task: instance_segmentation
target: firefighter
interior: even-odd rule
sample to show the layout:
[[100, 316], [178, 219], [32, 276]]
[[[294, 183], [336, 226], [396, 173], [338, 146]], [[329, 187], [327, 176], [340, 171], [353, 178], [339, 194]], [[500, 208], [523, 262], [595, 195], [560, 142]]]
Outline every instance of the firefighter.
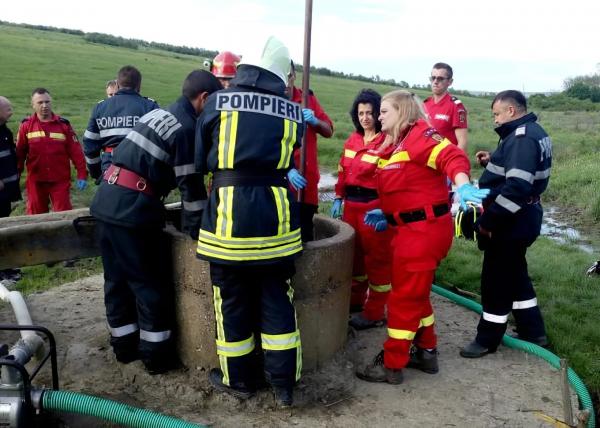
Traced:
[[356, 130], [346, 140], [338, 168], [338, 180], [335, 186], [336, 196], [331, 209], [331, 217], [339, 217], [343, 206], [342, 220], [351, 225], [356, 232], [354, 254], [351, 305], [351, 311], [360, 312], [352, 315], [349, 324], [359, 330], [382, 326], [384, 322], [385, 312], [385, 303], [391, 287], [391, 260], [390, 243], [392, 234], [391, 230], [379, 232], [364, 224], [364, 216], [367, 211], [380, 207], [377, 191], [376, 172], [379, 159], [379, 150], [386, 136], [381, 131], [381, 124], [378, 119], [379, 115], [381, 96], [371, 89], [363, 89], [358, 94], [353, 103], [350, 114]]
[[[453, 227], [447, 196], [446, 177], [452, 177], [463, 205], [468, 201], [478, 203], [490, 191], [477, 189], [469, 183], [470, 163], [464, 152], [447, 139], [440, 136], [427, 122], [421, 101], [411, 92], [400, 90], [386, 94], [382, 99], [380, 119], [383, 131], [387, 134], [378, 166], [378, 192], [382, 208], [369, 211], [365, 217], [365, 222], [378, 230], [384, 230], [391, 225], [394, 233], [392, 244], [393, 257], [392, 280], [392, 289], [388, 298], [388, 337], [384, 344], [384, 349], [362, 370], [356, 373], [359, 378], [372, 382], [403, 383], [402, 369], [408, 366], [430, 373], [436, 373], [438, 369], [433, 309], [429, 297], [435, 270], [450, 248], [453, 236]], [[415, 346], [412, 355], [410, 349], [414, 341]]]
[[476, 338], [459, 352], [465, 358], [478, 358], [495, 351], [501, 341], [507, 326], [508, 315], [512, 311], [516, 324], [518, 338], [543, 346], [548, 345], [544, 324], [532, 283], [527, 270], [526, 252], [540, 234], [543, 212], [539, 197], [548, 186], [552, 159], [552, 143], [548, 135], [538, 123], [535, 114], [527, 112], [527, 104], [524, 95], [518, 91], [510, 90], [498, 93], [492, 103], [492, 112], [500, 140], [497, 148], [492, 154], [482, 151], [475, 154], [479, 163], [486, 168], [479, 181], [480, 187], [490, 189], [490, 195], [484, 202], [484, 211], [477, 221], [478, 245], [484, 252], [481, 277], [482, 315], [478, 325]]
[[84, 134], [83, 143], [87, 165], [90, 175], [95, 179], [98, 185], [101, 181], [101, 175], [110, 166], [112, 159], [112, 152], [135, 125], [143, 115], [160, 107], [155, 101], [140, 95], [142, 76], [137, 68], [127, 65], [120, 69], [117, 76], [118, 91], [111, 97], [99, 102], [94, 108]]
[[21, 194], [19, 186], [19, 177], [17, 167], [17, 159], [14, 138], [12, 133], [6, 124], [12, 115], [13, 111], [12, 105], [6, 97], [0, 96], [0, 217], [8, 217], [11, 212], [11, 203], [21, 199]]
[[[300, 203], [302, 242], [313, 241], [313, 216], [318, 212], [318, 185], [320, 178], [317, 151], [317, 133], [325, 138], [331, 138], [333, 134], [333, 123], [322, 107], [312, 90], [309, 90], [308, 105], [302, 111], [305, 123], [306, 123], [304, 175], [308, 183], [303, 192], [303, 199]], [[303, 96], [302, 90], [294, 86], [296, 75], [294, 64], [291, 62], [290, 74], [288, 78], [287, 89], [287, 93], [290, 99], [294, 102], [301, 103]], [[296, 167], [301, 168], [301, 152], [298, 148], [294, 153], [294, 159]]]
[[44, 88], [37, 88], [33, 90], [31, 100], [34, 114], [22, 121], [19, 128], [16, 148], [18, 164], [18, 171], [20, 177], [26, 163], [27, 167], [26, 189], [27, 195], [26, 214], [48, 213], [50, 201], [53, 211], [63, 211], [72, 209], [70, 198], [71, 176], [71, 161], [77, 170], [77, 189], [82, 190], [87, 188], [85, 162], [81, 147], [76, 135], [68, 120], [53, 113], [52, 108], [52, 98], [48, 90]]
[[[290, 182], [295, 188], [303, 188], [307, 181], [293, 167], [293, 150], [301, 141], [303, 126], [301, 106], [285, 98], [285, 87], [290, 65], [288, 49], [272, 36], [259, 56], [245, 56], [230, 87], [211, 96], [197, 125], [196, 144], [196, 164], [202, 173], [213, 175], [212, 186], [199, 235], [197, 257], [210, 262], [210, 271], [213, 287], [216, 324], [216, 346], [221, 368], [210, 370], [209, 380], [216, 389], [243, 398], [250, 398], [264, 380], [272, 385], [277, 404], [290, 407], [293, 401], [293, 386], [300, 376], [302, 359], [299, 329], [297, 325], [290, 279], [295, 273], [294, 260], [302, 250], [298, 208], [289, 189]], [[264, 353], [264, 371], [266, 379], [258, 379], [261, 353], [260, 347]]]
[[212, 61], [211, 66], [211, 73], [217, 77], [225, 89], [229, 87], [231, 80], [236, 76], [236, 69], [241, 59], [239, 56], [227, 51], [219, 53]]
[[203, 208], [207, 202], [201, 176], [194, 169], [194, 144], [196, 119], [202, 110], [209, 94], [222, 88], [216, 78], [206, 71], [196, 70], [189, 74], [183, 82], [182, 96], [165, 110], [157, 109], [144, 115], [113, 152], [113, 163], [107, 170], [89, 209], [98, 222], [99, 237], [105, 278], [105, 302], [110, 334], [110, 341], [117, 360], [125, 364], [140, 358], [150, 374], [162, 373], [174, 366], [173, 343], [172, 285], [166, 267], [170, 261], [164, 236], [165, 210], [162, 200], [175, 186], [180, 189], [182, 200], [182, 230], [196, 240]]

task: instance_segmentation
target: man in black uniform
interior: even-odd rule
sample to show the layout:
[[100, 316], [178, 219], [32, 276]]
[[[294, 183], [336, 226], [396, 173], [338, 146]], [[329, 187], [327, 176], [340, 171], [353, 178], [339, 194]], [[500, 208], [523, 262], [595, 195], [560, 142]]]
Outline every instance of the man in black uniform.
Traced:
[[95, 106], [84, 134], [83, 145], [88, 170], [91, 176], [99, 182], [101, 174], [110, 166], [112, 158], [111, 154], [114, 149], [137, 123], [141, 117], [150, 111], [159, 108], [158, 104], [153, 100], [140, 95], [142, 76], [138, 69], [129, 65], [121, 68], [118, 73], [117, 80], [118, 90], [113, 96], [101, 101]]
[[11, 210], [11, 202], [21, 199], [15, 145], [13, 134], [6, 124], [12, 115], [13, 111], [11, 103], [7, 98], [0, 96], [0, 217], [9, 217]]
[[539, 197], [546, 189], [549, 181], [552, 157], [552, 143], [544, 129], [538, 124], [536, 115], [527, 112], [526, 100], [522, 93], [514, 90], [499, 92], [493, 101], [492, 109], [500, 140], [498, 147], [490, 156], [490, 152], [478, 152], [476, 156], [480, 164], [486, 168], [479, 182], [480, 188], [490, 188], [491, 192], [484, 202], [484, 212], [474, 227], [479, 231], [478, 242], [484, 253], [481, 281], [483, 313], [479, 323], [476, 339], [460, 351], [461, 356], [468, 358], [478, 358], [495, 351], [501, 341], [507, 325], [508, 316], [511, 310], [516, 321], [518, 337], [541, 346], [546, 346], [548, 342], [541, 313], [537, 303], [536, 295], [527, 270], [526, 251], [540, 233], [543, 211]]
[[172, 367], [176, 358], [173, 354], [171, 331], [173, 322], [171, 281], [167, 274], [170, 257], [165, 251], [164, 233], [165, 209], [162, 200], [176, 185], [180, 189], [183, 202], [182, 230], [196, 240], [206, 196], [201, 175], [196, 172], [194, 165], [194, 141], [196, 120], [210, 94], [222, 88], [217, 79], [207, 71], [196, 70], [189, 74], [183, 83], [182, 97], [166, 109], [156, 109], [144, 115], [113, 152], [113, 164], [107, 169], [90, 208], [91, 214], [98, 219], [99, 237], [105, 276], [105, 303], [113, 350], [118, 361], [127, 363], [140, 358], [151, 374], [161, 373]]
[[[275, 39], [270, 37], [259, 59], [244, 57], [229, 88], [211, 96], [197, 126], [196, 143], [196, 165], [203, 174], [213, 173], [212, 187], [199, 234], [197, 256], [209, 262], [214, 295], [217, 352], [221, 369], [212, 369], [209, 378], [214, 387], [242, 398], [250, 398], [261, 383], [257, 376], [261, 354], [255, 347], [257, 341], [264, 352], [264, 370], [266, 379], [273, 387], [278, 404], [289, 407], [293, 400], [293, 386], [300, 376], [302, 359], [299, 330], [297, 326], [290, 278], [295, 274], [294, 261], [302, 249], [298, 207], [289, 189], [289, 181], [295, 188], [302, 188], [307, 182], [293, 167], [293, 151], [301, 140], [303, 127], [301, 106], [286, 99], [285, 91], [290, 62], [288, 49]], [[254, 336], [260, 333], [260, 341]]]

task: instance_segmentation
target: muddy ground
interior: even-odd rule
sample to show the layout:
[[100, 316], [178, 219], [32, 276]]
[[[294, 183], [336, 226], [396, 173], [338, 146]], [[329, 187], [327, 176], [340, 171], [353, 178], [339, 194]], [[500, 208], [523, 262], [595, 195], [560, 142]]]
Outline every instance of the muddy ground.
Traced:
[[[405, 370], [405, 383], [398, 386], [365, 383], [353, 375], [355, 369], [369, 361], [380, 349], [386, 333], [385, 328], [350, 334], [346, 348], [330, 363], [316, 372], [305, 373], [296, 391], [295, 406], [290, 410], [278, 410], [269, 391], [262, 391], [256, 397], [245, 402], [213, 391], [208, 384], [206, 371], [193, 368], [182, 369], [159, 376], [148, 376], [139, 361], [126, 365], [116, 363], [108, 344], [108, 333], [105, 323], [101, 276], [99, 275], [30, 296], [27, 300], [34, 323], [45, 326], [55, 333], [58, 344], [59, 375], [62, 389], [81, 392], [113, 399], [132, 405], [158, 411], [192, 422], [219, 427], [284, 427], [299, 426], [322, 427], [384, 427], [391, 426], [414, 427], [420, 426], [527, 427], [554, 426], [543, 420], [540, 414], [563, 420], [559, 373], [542, 360], [502, 346], [496, 353], [477, 360], [465, 360], [458, 355], [459, 348], [473, 338], [478, 316], [439, 297], [433, 295], [439, 339], [440, 372], [434, 376], [410, 369]], [[41, 426], [74, 427], [111, 427], [115, 425], [89, 418], [62, 414], [42, 422]], [[0, 320], [13, 323], [14, 317], [9, 307], [5, 305], [0, 308]], [[49, 369], [44, 371], [34, 383], [38, 387], [50, 385]], [[12, 340], [0, 331], [0, 343]]]

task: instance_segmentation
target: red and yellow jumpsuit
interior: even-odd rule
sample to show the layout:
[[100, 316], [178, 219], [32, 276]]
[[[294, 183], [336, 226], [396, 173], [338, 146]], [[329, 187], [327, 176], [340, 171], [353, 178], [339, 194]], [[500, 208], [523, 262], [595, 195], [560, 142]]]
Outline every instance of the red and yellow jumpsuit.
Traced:
[[390, 245], [393, 232], [389, 229], [379, 233], [363, 222], [366, 211], [381, 207], [377, 192], [377, 182], [375, 176], [379, 159], [379, 149], [385, 138], [385, 134], [379, 133], [370, 141], [364, 142], [364, 136], [354, 131], [346, 141], [338, 169], [338, 180], [335, 188], [336, 198], [343, 198], [345, 204], [342, 220], [351, 225], [356, 231], [354, 257], [351, 302], [352, 306], [358, 305], [363, 306], [363, 315], [368, 320], [382, 320], [385, 315], [385, 306], [391, 287], [391, 249]]
[[71, 161], [75, 165], [78, 179], [86, 179], [87, 175], [84, 155], [75, 133], [68, 120], [54, 114], [50, 121], [41, 122], [35, 113], [22, 122], [19, 128], [16, 148], [19, 174], [23, 171], [25, 163], [27, 167], [27, 178], [26, 183], [27, 197], [26, 214], [33, 214], [47, 213], [50, 200], [54, 211], [63, 211], [73, 209], [70, 200]]
[[470, 174], [470, 163], [464, 152], [447, 139], [442, 137], [422, 119], [414, 124], [397, 144], [389, 148], [386, 160], [380, 160], [378, 167], [378, 189], [382, 209], [394, 231], [393, 244], [392, 290], [388, 298], [388, 338], [384, 344], [384, 366], [393, 369], [401, 369], [408, 364], [410, 346], [413, 341], [418, 348], [431, 349], [436, 347], [433, 310], [429, 297], [436, 268], [449, 251], [453, 236], [453, 224], [448, 205], [446, 177], [454, 177], [461, 172]]

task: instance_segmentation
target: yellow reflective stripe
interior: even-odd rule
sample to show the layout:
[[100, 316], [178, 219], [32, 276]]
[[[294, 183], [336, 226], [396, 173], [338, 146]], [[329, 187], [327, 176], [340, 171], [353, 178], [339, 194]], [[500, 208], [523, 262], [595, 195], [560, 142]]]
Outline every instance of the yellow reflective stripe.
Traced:
[[350, 158], [354, 158], [356, 155], [356, 151], [348, 150], [350, 149], [345, 149], [344, 152], [344, 156]]
[[357, 275], [352, 277], [353, 280], [360, 282], [366, 281], [368, 279], [367, 275]]
[[231, 237], [232, 233], [233, 220], [232, 211], [233, 197], [234, 189], [231, 185], [227, 187], [222, 187], [218, 189], [219, 193], [219, 203], [217, 207], [217, 213], [216, 228], [215, 232], [218, 237], [226, 238]]
[[30, 132], [26, 134], [26, 135], [28, 139], [40, 137], [44, 137], [45, 136], [45, 132], [43, 131], [33, 131], [35, 132]]
[[369, 285], [369, 289], [374, 291], [384, 293], [382, 292], [387, 292], [391, 291], [391, 284], [375, 285], [370, 283]]
[[237, 130], [239, 113], [236, 111], [222, 111], [220, 117], [220, 123], [218, 149], [218, 169], [232, 169], [234, 166], [234, 156], [237, 134]]
[[453, 144], [446, 138], [445, 138], [433, 148], [431, 152], [426, 165], [433, 169], [437, 169], [436, 166], [436, 161], [439, 154], [444, 148], [451, 144]]
[[265, 237], [250, 237], [246, 238], [236, 237], [219, 237], [212, 233], [204, 230], [200, 230], [198, 239], [208, 245], [213, 245], [231, 249], [244, 248], [266, 248], [273, 247], [291, 242], [300, 239], [301, 234], [300, 229], [296, 229], [296, 230], [280, 235]]
[[282, 235], [288, 233], [290, 230], [290, 217], [289, 202], [287, 196], [287, 189], [280, 187], [276, 187], [272, 186], [271, 189], [273, 193], [277, 211], [278, 217], [278, 235]]
[[383, 168], [390, 164], [401, 162], [405, 162], [410, 161], [410, 157], [407, 151], [401, 151], [396, 153], [395, 153], [388, 159], [380, 159], [378, 162], [378, 168]]
[[50, 138], [60, 140], [66, 140], [66, 138], [65, 134], [61, 133], [56, 133], [50, 132], [49, 135]]
[[[224, 341], [225, 339], [224, 328], [223, 324], [222, 303], [222, 298], [220, 292], [220, 288], [213, 285], [213, 297], [215, 314], [216, 328], [217, 340]], [[226, 356], [222, 355], [218, 355], [219, 359], [220, 366], [223, 374], [223, 378], [222, 380], [225, 385], [229, 385], [229, 377], [227, 360]]]
[[363, 161], [369, 163], [374, 164], [378, 163], [380, 157], [366, 154], [361, 157], [362, 162]]
[[280, 160], [278, 164], [277, 169], [283, 169], [288, 167], [293, 150], [293, 147], [296, 141], [297, 123], [286, 119], [284, 121], [284, 133], [283, 137], [281, 141], [281, 151]]
[[237, 357], [249, 354], [254, 350], [255, 346], [254, 336], [252, 334], [249, 338], [241, 341], [233, 342], [227, 342], [222, 340], [216, 339], [217, 350], [217, 354], [222, 355], [226, 357]]
[[419, 324], [419, 328], [421, 327], [425, 327], [433, 325], [435, 321], [433, 312], [430, 316], [426, 317], [421, 319]]
[[294, 332], [282, 334], [274, 335], [263, 333], [261, 333], [261, 337], [262, 347], [265, 350], [274, 350], [278, 351], [291, 349], [298, 348], [301, 344], [299, 331], [297, 328]]
[[403, 340], [413, 340], [415, 336], [416, 333], [412, 331], [408, 330], [402, 330], [398, 329], [388, 328], [388, 333], [389, 337], [396, 339]]
[[[298, 339], [299, 340], [298, 345], [296, 349], [296, 381], [300, 380], [302, 368], [302, 348], [300, 339], [300, 335]], [[291, 281], [289, 278], [286, 282], [288, 287], [287, 295], [293, 307], [294, 290], [291, 285]], [[297, 316], [297, 313], [294, 307], [295, 328], [299, 335]]]
[[197, 253], [203, 255], [219, 259], [234, 261], [264, 260], [269, 259], [286, 257], [302, 251], [302, 244], [300, 238], [298, 240], [288, 244], [273, 248], [245, 250], [230, 250], [225, 248], [210, 246], [200, 240], [198, 244]]

